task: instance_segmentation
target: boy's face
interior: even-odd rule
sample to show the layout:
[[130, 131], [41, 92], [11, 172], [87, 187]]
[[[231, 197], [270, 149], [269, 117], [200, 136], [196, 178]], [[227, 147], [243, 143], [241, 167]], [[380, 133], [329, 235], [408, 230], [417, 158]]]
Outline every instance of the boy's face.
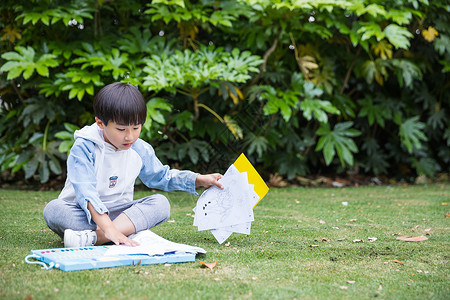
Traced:
[[125, 150], [129, 149], [132, 145], [139, 137], [141, 130], [141, 124], [135, 125], [121, 125], [116, 123], [110, 120], [106, 126], [101, 120], [96, 117], [95, 119], [98, 126], [103, 130], [103, 134], [105, 141], [109, 143], [119, 150]]

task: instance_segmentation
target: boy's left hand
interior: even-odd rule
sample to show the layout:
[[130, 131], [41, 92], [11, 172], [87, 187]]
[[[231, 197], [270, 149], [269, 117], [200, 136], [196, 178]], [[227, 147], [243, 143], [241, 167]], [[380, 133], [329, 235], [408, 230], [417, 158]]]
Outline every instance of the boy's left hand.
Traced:
[[197, 176], [195, 184], [196, 188], [199, 187], [203, 187], [208, 188], [213, 185], [214, 185], [220, 188], [221, 189], [223, 189], [223, 186], [218, 180], [223, 177], [221, 174], [217, 173], [212, 173], [214, 174], [208, 174], [204, 175], [200, 174]]

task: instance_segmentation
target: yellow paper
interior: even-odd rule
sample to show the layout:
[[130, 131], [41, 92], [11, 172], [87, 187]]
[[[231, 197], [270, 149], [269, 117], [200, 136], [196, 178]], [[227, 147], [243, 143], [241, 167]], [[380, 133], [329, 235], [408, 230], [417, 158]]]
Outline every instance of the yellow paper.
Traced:
[[[239, 172], [247, 172], [249, 184], [253, 184], [254, 186], [255, 191], [258, 195], [260, 198], [258, 202], [266, 195], [269, 189], [259, 174], [243, 153], [238, 157], [238, 158], [233, 164]], [[256, 206], [257, 202], [255, 205]]]

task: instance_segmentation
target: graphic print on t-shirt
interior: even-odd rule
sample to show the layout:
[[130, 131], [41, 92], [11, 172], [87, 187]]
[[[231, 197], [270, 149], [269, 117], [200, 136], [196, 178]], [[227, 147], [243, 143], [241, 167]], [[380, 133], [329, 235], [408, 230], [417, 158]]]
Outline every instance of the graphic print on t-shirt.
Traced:
[[119, 176], [112, 176], [110, 177], [109, 178], [109, 188], [114, 188], [117, 183], [118, 177]]

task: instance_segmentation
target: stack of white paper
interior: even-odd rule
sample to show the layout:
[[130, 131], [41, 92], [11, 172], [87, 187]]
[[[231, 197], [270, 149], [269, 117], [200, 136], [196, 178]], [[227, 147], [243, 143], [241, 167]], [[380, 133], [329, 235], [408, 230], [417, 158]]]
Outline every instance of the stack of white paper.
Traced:
[[151, 256], [156, 255], [163, 255], [167, 253], [179, 251], [179, 252], [198, 253], [207, 253], [203, 248], [172, 242], [163, 238], [149, 230], [144, 230], [134, 235], [131, 239], [136, 241], [141, 245], [133, 247], [122, 245], [116, 245], [110, 246], [104, 255], [111, 256], [125, 254], [146, 254]]
[[245, 234], [250, 234], [251, 221], [254, 221], [253, 208], [260, 198], [254, 189], [254, 185], [249, 184], [246, 171], [241, 173], [232, 164], [225, 174], [219, 181], [223, 184], [223, 189], [213, 186], [208, 189], [200, 196], [194, 209], [195, 216], [193, 225], [198, 227], [198, 231], [206, 230], [210, 230], [219, 243], [221, 244], [234, 232]]

